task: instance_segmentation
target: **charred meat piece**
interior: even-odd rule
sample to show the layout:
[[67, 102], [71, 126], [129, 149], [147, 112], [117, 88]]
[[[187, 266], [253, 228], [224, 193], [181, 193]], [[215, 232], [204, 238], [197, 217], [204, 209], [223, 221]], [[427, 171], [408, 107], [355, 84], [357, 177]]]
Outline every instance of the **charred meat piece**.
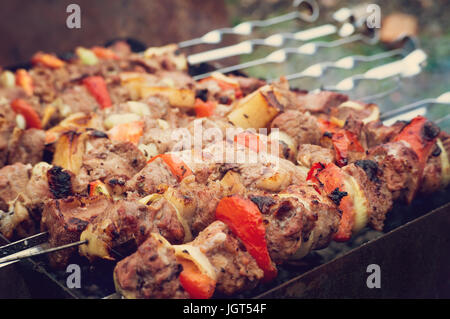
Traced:
[[70, 109], [71, 113], [79, 113], [77, 112], [88, 113], [93, 112], [100, 107], [95, 98], [93, 97], [85, 87], [81, 85], [77, 85], [69, 88], [60, 94], [60, 98], [63, 104], [63, 105], [67, 105]]
[[148, 122], [149, 122], [147, 119], [146, 125], [142, 139], [142, 143], [146, 145], [152, 144], [157, 148], [158, 154], [162, 154], [169, 151], [172, 151], [176, 142], [174, 140], [172, 135], [174, 131], [172, 130], [163, 129], [159, 127], [149, 127]]
[[12, 239], [15, 235], [26, 236], [33, 233], [33, 223], [24, 204], [28, 200], [25, 196], [27, 183], [28, 183], [31, 169], [31, 165], [25, 165], [21, 163], [16, 163], [16, 164], [5, 166], [0, 169], [0, 232], [6, 237]]
[[21, 193], [25, 194], [27, 184], [29, 180], [31, 171], [31, 165], [27, 165], [20, 163], [14, 163], [16, 164], [5, 166], [0, 169], [0, 209], [4, 211], [8, 211], [8, 207], [11, 202], [15, 200], [17, 196]]
[[335, 161], [335, 154], [333, 149], [324, 148], [318, 145], [304, 144], [299, 146], [297, 157], [297, 163], [302, 166], [310, 168], [313, 164], [318, 162], [324, 164], [331, 163]]
[[313, 114], [322, 113], [329, 114], [333, 108], [338, 106], [344, 102], [348, 100], [348, 96], [339, 93], [328, 91], [322, 91], [318, 93], [296, 92], [295, 99], [292, 104], [287, 108], [302, 111], [308, 111]]
[[202, 231], [191, 244], [199, 248], [208, 258], [215, 270], [217, 277], [216, 291], [226, 295], [231, 295], [241, 291], [247, 290], [255, 287], [257, 283], [263, 278], [263, 272], [258, 266], [256, 262], [253, 258], [246, 250], [243, 244], [231, 231], [228, 226], [219, 221], [215, 221]]
[[[134, 145], [128, 142], [115, 142], [105, 138], [97, 138], [87, 143], [91, 144], [83, 157], [81, 168], [79, 173], [76, 178], [76, 191], [81, 193], [87, 190], [88, 183], [99, 179], [113, 188], [117, 187], [121, 189], [126, 185], [124, 184], [143, 168], [146, 164], [146, 160], [142, 152]], [[122, 193], [119, 189], [118, 193]]]
[[17, 198], [10, 206], [11, 210], [6, 212], [0, 211], [0, 233], [4, 236], [9, 239], [20, 238], [26, 237], [36, 233], [37, 228], [35, 222], [30, 215], [27, 208], [25, 207], [25, 203], [27, 199], [20, 193]]
[[136, 201], [120, 200], [116, 202], [111, 206], [98, 218], [88, 226], [81, 236], [81, 240], [88, 239], [89, 243], [80, 247], [80, 254], [91, 260], [98, 258], [113, 259], [124, 257], [134, 252], [148, 237], [153, 232], [159, 233], [172, 243], [181, 243], [184, 238], [184, 229], [178, 218], [175, 207], [164, 198], [160, 198], [149, 205], [142, 204]]
[[247, 95], [258, 89], [266, 84], [266, 81], [261, 79], [245, 77], [241, 76], [233, 76], [232, 78], [238, 81], [240, 89], [244, 95]]
[[183, 288], [180, 283], [179, 276], [183, 269], [181, 264], [177, 261], [174, 249], [163, 240], [155, 236], [150, 235], [146, 241], [142, 244], [134, 254], [118, 262], [114, 270], [114, 281], [116, 289], [120, 294], [126, 298], [135, 299], [162, 298], [189, 298], [188, 294]]
[[[436, 191], [441, 188], [442, 184], [443, 173], [443, 169], [442, 162], [440, 154], [434, 157], [433, 155], [429, 157], [423, 171], [423, 177], [422, 182], [420, 186], [419, 192], [424, 193], [431, 193]], [[439, 151], [441, 149], [438, 147]]]
[[45, 146], [45, 133], [43, 130], [35, 129], [31, 129], [23, 130], [16, 128], [10, 138], [8, 148], [8, 163], [12, 164], [17, 162], [35, 164], [43, 160], [42, 159]]
[[424, 168], [422, 183], [421, 183], [419, 191], [422, 193], [431, 193], [441, 188], [445, 188], [449, 184], [450, 180], [450, 160], [449, 156], [450, 152], [450, 135], [442, 130], [433, 151], [429, 157], [428, 156], [427, 162]]
[[68, 197], [73, 195], [72, 184], [72, 180], [74, 177], [73, 173], [62, 168], [58, 166], [54, 166], [47, 170], [47, 176], [48, 186], [50, 191], [55, 199], [59, 199]]
[[[10, 118], [6, 117], [9, 115], [4, 115], [0, 116], [0, 167], [2, 167], [7, 164], [8, 160], [8, 147], [9, 141], [15, 126], [14, 120], [15, 118], [15, 114], [13, 113]], [[0, 109], [2, 109], [4, 105], [0, 105]]]
[[221, 198], [226, 197], [226, 190], [220, 182], [216, 181], [206, 181], [203, 183], [197, 180], [197, 178], [191, 175], [192, 176], [187, 177], [178, 185], [172, 188], [168, 188], [164, 195], [167, 199], [176, 205], [178, 211], [183, 217], [192, 234], [194, 236], [204, 229], [215, 220], [215, 210]]
[[303, 227], [302, 232], [303, 241], [301, 247], [294, 257], [298, 258], [302, 257], [313, 250], [323, 248], [327, 246], [338, 229], [340, 218], [340, 213], [333, 202], [326, 196], [320, 194], [312, 184], [304, 184], [292, 185], [278, 195], [284, 197], [294, 197], [302, 203], [306, 210], [305, 210], [307, 218]]
[[[36, 164], [31, 171], [31, 175], [26, 187], [26, 194], [28, 198], [26, 205], [30, 212], [35, 213], [32, 215], [37, 215], [37, 219], [40, 220], [40, 216], [42, 211], [45, 200], [54, 198], [52, 193], [58, 191], [55, 189], [51, 190], [49, 185], [48, 172], [52, 167], [49, 163], [41, 162]], [[51, 182], [54, 187], [57, 183], [54, 180], [51, 174]], [[71, 181], [68, 182], [71, 184]]]
[[346, 101], [338, 106], [331, 110], [330, 115], [341, 120], [345, 122], [352, 118], [352, 121], [359, 121], [363, 124], [366, 124], [370, 122], [379, 120], [379, 107], [375, 104], [371, 103], [367, 104], [362, 102], [354, 101]]
[[272, 121], [271, 128], [277, 128], [281, 131], [286, 133], [296, 141], [297, 145], [306, 144], [311, 144], [318, 145], [320, 141], [321, 136], [321, 132], [317, 123], [316, 118], [306, 113], [295, 110], [288, 110], [279, 115]]
[[383, 228], [385, 219], [387, 212], [391, 210], [393, 204], [392, 195], [383, 179], [383, 174], [376, 163], [370, 160], [360, 160], [343, 168], [344, 171], [355, 179], [360, 188], [363, 192], [366, 199], [366, 203], [367, 208], [368, 222], [375, 230], [381, 231]]
[[131, 192], [136, 191], [142, 195], [146, 195], [154, 193], [158, 191], [158, 189], [161, 185], [172, 186], [178, 184], [177, 178], [172, 174], [170, 170], [165, 163], [161, 158], [157, 158], [149, 163], [130, 179], [126, 184], [126, 190]]
[[303, 182], [306, 177], [306, 173], [304, 169], [287, 160], [280, 158], [267, 161], [261, 161], [238, 164], [222, 164], [223, 169], [235, 171], [239, 174], [241, 184], [248, 190], [252, 190], [256, 191], [260, 190], [264, 191], [277, 192], [293, 184], [297, 184]]
[[14, 233], [25, 236], [34, 233], [38, 227], [45, 200], [56, 198], [64, 198], [72, 195], [71, 179], [73, 178], [73, 174], [58, 167], [53, 167], [46, 163], [42, 162], [37, 164], [33, 167], [19, 163], [3, 167], [0, 171], [0, 201], [1, 209], [7, 213], [2, 213], [4, 218], [1, 219], [1, 224], [2, 232], [6, 237], [11, 238]]
[[395, 122], [392, 126], [385, 126], [379, 121], [374, 121], [376, 122], [371, 122], [363, 126], [363, 131], [362, 131], [365, 136], [367, 148], [371, 148], [383, 144], [390, 142], [407, 124], [407, 122], [399, 121]]
[[[49, 231], [49, 242], [50, 246], [54, 247], [78, 241], [80, 239], [80, 235], [89, 223], [93, 221], [99, 216], [112, 208], [112, 201], [105, 196], [91, 197], [93, 198], [74, 197], [72, 196], [67, 198], [50, 200], [45, 203], [41, 223], [41, 229]], [[51, 265], [56, 268], [65, 267], [71, 256], [77, 251], [77, 247], [62, 250], [49, 254], [49, 260]]]
[[376, 162], [383, 173], [383, 180], [386, 182], [388, 190], [392, 193], [393, 200], [400, 199], [410, 202], [421, 178], [421, 172], [417, 155], [413, 150], [402, 142], [391, 142], [389, 143], [383, 144], [370, 149], [366, 158], [375, 162]]
[[299, 249], [302, 243], [302, 236], [303, 228], [307, 222], [307, 217], [308, 213], [305, 207], [297, 198], [293, 197], [254, 195], [250, 195], [249, 199], [257, 205], [262, 214], [266, 232], [267, 245], [270, 257], [276, 263], [280, 263], [292, 257]]

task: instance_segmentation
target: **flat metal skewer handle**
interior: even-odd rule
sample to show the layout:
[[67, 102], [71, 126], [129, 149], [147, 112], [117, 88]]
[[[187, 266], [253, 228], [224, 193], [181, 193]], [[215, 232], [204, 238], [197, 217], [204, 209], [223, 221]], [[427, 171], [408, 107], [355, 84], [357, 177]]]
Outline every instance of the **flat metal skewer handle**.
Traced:
[[435, 98], [429, 98], [418, 101], [415, 102], [387, 112], [384, 112], [380, 117], [381, 120], [383, 120], [391, 118], [397, 115], [403, 114], [403, 113], [411, 111], [421, 107], [424, 105], [429, 104], [446, 104], [450, 105], [450, 91], [440, 95], [439, 97]]
[[382, 81], [396, 76], [401, 78], [414, 76], [421, 72], [422, 66], [427, 61], [427, 55], [422, 49], [416, 49], [400, 60], [379, 66], [373, 68], [361, 74], [357, 74], [347, 78], [332, 86], [324, 87], [323, 90], [338, 91], [349, 91], [354, 89], [358, 82], [365, 80], [369, 80]]
[[[288, 21], [298, 19], [308, 22], [313, 22], [319, 17], [319, 7], [315, 0], [302, 0], [300, 1], [294, 1], [294, 5], [298, 10], [287, 13], [276, 17], [263, 20], [258, 20], [243, 22], [231, 28], [222, 28], [211, 31], [198, 38], [183, 41], [178, 44], [179, 48], [184, 48], [196, 45], [205, 44], [216, 44], [222, 42], [222, 36], [226, 34], [241, 35], [250, 35], [252, 32], [254, 27], [266, 27]], [[302, 6], [307, 6], [311, 13], [312, 14], [306, 14], [299, 11]]]
[[[366, 39], [363, 35], [359, 34], [355, 34], [347, 38], [339, 39], [334, 41], [326, 42], [309, 42], [302, 45], [298, 47], [280, 49], [273, 52], [266, 56], [266, 57], [239, 64], [215, 70], [215, 72], [223, 73], [227, 73], [252, 67], [270, 63], [284, 63], [287, 59], [290, 54], [311, 56], [315, 54], [320, 48], [331, 48], [336, 47], [341, 45], [358, 41]], [[194, 80], [199, 80], [209, 76], [214, 72], [212, 72], [201, 74], [193, 77]]]
[[249, 54], [253, 53], [255, 46], [282, 47], [287, 40], [307, 41], [334, 34], [338, 31], [337, 27], [331, 24], [324, 25], [293, 33], [280, 33], [274, 34], [263, 39], [251, 39], [229, 46], [193, 54], [188, 56], [187, 60], [190, 65], [194, 65], [239, 55]]
[[25, 259], [37, 256], [54, 252], [88, 243], [87, 239], [82, 241], [80, 241], [56, 247], [45, 249], [45, 244], [33, 247], [6, 257], [0, 259], [0, 268], [15, 262]]
[[400, 55], [405, 51], [401, 49], [397, 49], [385, 52], [384, 52], [370, 56], [355, 55], [344, 57], [336, 61], [328, 61], [322, 62], [312, 65], [300, 72], [291, 74], [284, 77], [288, 80], [291, 80], [308, 77], [318, 78], [322, 76], [328, 69], [332, 68], [339, 69], [350, 70], [354, 69], [357, 64], [363, 62], [372, 62], [390, 57], [397, 55]]
[[[407, 120], [414, 117], [418, 115], [425, 115], [426, 112], [429, 105], [438, 104], [443, 104], [450, 105], [450, 91], [440, 95], [436, 98], [429, 98], [417, 101], [409, 104], [381, 114], [380, 119], [384, 125], [390, 125], [399, 120]], [[438, 124], [449, 118], [450, 113], [445, 116], [433, 122]]]
[[48, 232], [42, 232], [14, 242], [8, 244], [0, 247], [0, 258], [3, 257], [16, 253], [37, 245], [44, 243], [48, 238]]

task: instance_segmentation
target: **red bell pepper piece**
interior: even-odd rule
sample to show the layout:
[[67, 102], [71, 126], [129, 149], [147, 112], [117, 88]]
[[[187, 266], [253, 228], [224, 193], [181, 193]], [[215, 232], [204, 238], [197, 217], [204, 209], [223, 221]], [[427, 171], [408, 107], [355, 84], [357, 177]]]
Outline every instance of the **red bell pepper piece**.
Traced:
[[216, 218], [226, 224], [231, 229], [234, 234], [238, 236], [245, 246], [247, 250], [256, 261], [258, 265], [264, 272], [264, 281], [268, 282], [277, 276], [277, 270], [270, 257], [267, 247], [265, 236], [265, 230], [261, 213], [256, 205], [251, 201], [234, 194], [233, 196], [223, 198], [219, 203], [216, 209]]
[[41, 119], [37, 113], [25, 100], [21, 99], [16, 99], [11, 102], [11, 107], [15, 113], [20, 114], [25, 118], [26, 124], [26, 128], [32, 128], [41, 129], [42, 127]]
[[95, 180], [97, 181], [90, 182], [89, 185], [89, 196], [91, 197], [99, 195], [104, 195], [109, 196], [109, 193], [107, 187], [104, 183], [99, 180]]
[[183, 259], [178, 260], [182, 265], [183, 269], [179, 277], [180, 282], [183, 287], [188, 293], [192, 299], [207, 299], [211, 298], [214, 293], [216, 282], [215, 280], [204, 274], [199, 271], [195, 264], [191, 261]]
[[91, 50], [97, 57], [101, 59], [105, 59], [118, 60], [119, 58], [116, 53], [112, 50], [104, 47], [96, 46], [91, 49]]
[[143, 134], [144, 124], [142, 121], [136, 121], [134, 122], [125, 123], [121, 124], [118, 124], [108, 131], [108, 135], [111, 140], [119, 141], [130, 142], [136, 145]]
[[255, 152], [259, 152], [265, 149], [266, 149], [264, 143], [261, 139], [259, 135], [248, 132], [241, 132], [234, 137], [234, 142], [244, 146], [250, 149]]
[[333, 163], [330, 163], [315, 176], [322, 186], [323, 184], [323, 189], [328, 196], [329, 196], [342, 212], [342, 214], [338, 230], [334, 236], [334, 240], [339, 241], [345, 241], [349, 240], [352, 234], [352, 229], [355, 223], [355, 213], [352, 200], [345, 191], [344, 180], [343, 174], [340, 168]]
[[147, 163], [148, 164], [152, 162], [157, 158], [161, 158], [169, 168], [174, 176], [176, 177], [179, 182], [185, 178], [186, 177], [193, 174], [193, 173], [189, 167], [177, 156], [173, 154], [160, 154], [150, 159]]
[[318, 184], [320, 184], [318, 179], [317, 178], [317, 174], [326, 167], [325, 166], [325, 165], [319, 162], [315, 162], [311, 167], [307, 175], [306, 181], [310, 181], [309, 180], [316, 184], [316, 185], [313, 186], [316, 191], [320, 194], [321, 194], [321, 192], [318, 186]]
[[223, 91], [232, 90], [234, 90], [236, 100], [243, 97], [243, 93], [239, 86], [225, 81], [217, 78], [211, 77], [207, 77], [207, 78], [200, 80], [199, 83], [210, 81], [215, 81], [218, 85]]
[[46, 136], [45, 137], [45, 144], [50, 144], [55, 142], [58, 138], [58, 134], [49, 130], [45, 131]]
[[415, 185], [410, 186], [415, 188], [408, 197], [407, 201], [411, 202], [419, 188], [420, 183], [426, 163], [434, 148], [440, 132], [440, 128], [422, 116], [417, 116], [407, 125], [401, 131], [393, 140], [394, 142], [403, 141], [408, 143], [408, 144], [418, 157], [420, 176], [419, 182]]
[[101, 108], [104, 109], [112, 106], [112, 104], [106, 83], [103, 77], [99, 76], [91, 76], [83, 79], [83, 83], [90, 93], [96, 100], [100, 105]]
[[393, 142], [403, 141], [407, 142], [417, 155], [421, 166], [425, 166], [426, 161], [432, 152], [440, 131], [439, 127], [438, 127], [424, 117], [420, 116], [416, 116], [410, 123], [404, 127], [400, 133], [394, 138]]
[[[343, 166], [347, 164], [348, 151], [352, 151], [363, 152], [364, 149], [358, 140], [356, 135], [353, 133], [344, 129], [339, 125], [332, 121], [319, 118], [317, 121], [320, 129], [322, 133], [328, 132], [332, 134], [332, 141], [333, 145], [336, 155], [336, 161], [339, 166]], [[335, 117], [334, 120], [339, 121]]]
[[355, 134], [351, 132], [346, 130], [341, 129], [334, 132], [332, 136], [332, 141], [333, 145], [336, 155], [336, 161], [339, 166], [345, 166], [347, 163], [348, 151], [364, 152], [364, 149], [359, 142]]
[[32, 57], [31, 61], [33, 65], [39, 64], [44, 66], [47, 67], [55, 69], [63, 67], [65, 64], [65, 62], [53, 55], [40, 52], [38, 52]]
[[33, 81], [29, 73], [24, 69], [18, 69], [16, 72], [16, 85], [20, 86], [25, 92], [28, 96], [34, 95], [33, 94], [34, 89], [33, 86]]
[[319, 162], [315, 162], [311, 167], [307, 175], [306, 181], [310, 180], [313, 182], [318, 182], [317, 177], [316, 177], [319, 172], [325, 168], [325, 165]]
[[208, 101], [204, 102], [204, 101], [198, 98], [197, 98], [195, 102], [194, 108], [197, 117], [209, 117], [215, 114], [214, 113], [217, 103], [212, 101]]
[[318, 118], [317, 121], [319, 128], [320, 129], [322, 133], [329, 132], [329, 133], [333, 133], [342, 128], [335, 123], [331, 122], [331, 121], [320, 118]]

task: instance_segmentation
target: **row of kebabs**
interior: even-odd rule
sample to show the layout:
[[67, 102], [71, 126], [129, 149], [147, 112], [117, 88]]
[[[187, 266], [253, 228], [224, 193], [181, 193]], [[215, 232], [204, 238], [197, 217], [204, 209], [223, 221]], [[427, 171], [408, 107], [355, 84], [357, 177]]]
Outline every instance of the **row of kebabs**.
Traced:
[[[76, 49], [77, 57], [68, 62], [40, 52], [33, 60], [36, 66], [31, 71], [16, 71], [14, 85], [3, 85], [2, 134], [6, 141], [2, 150], [3, 167], [0, 171], [1, 232], [9, 238], [26, 236], [36, 231], [37, 226], [49, 231], [51, 245], [56, 246], [88, 238], [88, 244], [80, 246], [79, 253], [92, 261], [98, 258], [121, 259], [115, 270], [116, 287], [125, 297], [209, 297], [215, 292], [231, 294], [253, 287], [261, 280], [269, 280], [276, 275], [276, 264], [326, 246], [333, 238], [343, 241], [368, 224], [380, 230], [394, 199], [410, 201], [419, 192], [431, 192], [447, 185], [450, 178], [448, 155], [450, 139], [437, 126], [421, 117], [387, 127], [378, 122], [378, 107], [351, 101], [344, 95], [331, 92], [310, 93], [291, 90], [283, 80], [267, 86], [262, 80], [218, 74], [196, 83], [183, 70], [186, 66], [182, 56], [176, 55], [172, 47], [148, 49], [144, 54], [132, 54], [123, 43], [110, 48]], [[53, 266], [64, 266], [78, 249], [68, 249], [49, 256]], [[230, 154], [253, 155], [258, 161], [219, 161]], [[194, 139], [198, 125], [217, 134], [201, 134], [201, 146], [197, 148]], [[256, 134], [250, 128], [269, 128], [270, 135]], [[225, 131], [231, 128], [244, 128], [230, 137]], [[20, 80], [26, 72], [29, 81]]]
[[[212, 190], [211, 184], [207, 185], [207, 193], [214, 193], [216, 202], [208, 208], [201, 207], [202, 213], [209, 212], [213, 221], [188, 244], [179, 244], [169, 235], [156, 231], [140, 245], [135, 253], [119, 262], [114, 271], [116, 287], [123, 296], [140, 298], [157, 297], [167, 298], [178, 297], [208, 298], [216, 291], [220, 294], [231, 294], [254, 287], [259, 281], [268, 281], [276, 277], [276, 266], [291, 258], [300, 258], [313, 250], [326, 247], [331, 240], [344, 241], [369, 224], [380, 230], [386, 214], [392, 206], [393, 200], [398, 199], [412, 200], [419, 187], [426, 159], [431, 153], [439, 133], [434, 125], [423, 118], [417, 117], [389, 142], [370, 149], [364, 158], [341, 167], [331, 162], [314, 164], [309, 171], [305, 181], [295, 181], [278, 192], [269, 192], [247, 186], [241, 187], [242, 179], [234, 180], [229, 185], [226, 174], [220, 182], [234, 189], [217, 196], [217, 190]], [[81, 254], [99, 256], [98, 252], [106, 253], [103, 257], [110, 256], [117, 246], [107, 230], [109, 225], [101, 218], [90, 225], [80, 238], [90, 240], [96, 247], [83, 246]], [[152, 209], [161, 205], [167, 200], [176, 202], [192, 196], [192, 190], [183, 191], [183, 181], [175, 190], [167, 190], [161, 197], [152, 195], [143, 200]], [[448, 177], [448, 170], [446, 178], [442, 173], [439, 183], [445, 184]], [[187, 211], [183, 204], [178, 206], [178, 211]], [[212, 197], [205, 196], [210, 205]], [[97, 241], [92, 238], [101, 238], [102, 244]], [[113, 217], [108, 220], [120, 220]]]

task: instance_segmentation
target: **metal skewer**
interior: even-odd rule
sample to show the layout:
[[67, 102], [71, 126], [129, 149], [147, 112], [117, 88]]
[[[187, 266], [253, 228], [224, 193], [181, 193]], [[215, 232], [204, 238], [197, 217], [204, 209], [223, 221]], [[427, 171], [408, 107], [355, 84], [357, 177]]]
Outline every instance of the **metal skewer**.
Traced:
[[370, 80], [381, 81], [398, 76], [402, 78], [411, 77], [416, 75], [421, 72], [423, 64], [427, 61], [427, 55], [422, 49], [416, 49], [400, 60], [379, 66], [373, 68], [361, 74], [357, 74], [344, 79], [333, 86], [328, 86], [323, 88], [324, 90], [335, 91], [349, 91], [354, 89], [358, 82], [365, 80]]
[[43, 232], [36, 234], [9, 244], [0, 247], [0, 258], [3, 257], [22, 251], [29, 248], [43, 243], [47, 241], [48, 237], [48, 232]]
[[385, 52], [384, 52], [370, 56], [354, 55], [345, 57], [340, 59], [336, 61], [331, 61], [321, 62], [310, 66], [303, 71], [285, 76], [288, 81], [290, 80], [308, 77], [318, 78], [322, 76], [327, 70], [332, 68], [350, 70], [354, 68], [358, 63], [365, 62], [372, 62], [394, 56], [403, 54], [405, 50], [401, 49], [397, 49]]
[[[205, 51], [189, 55], [187, 58], [189, 64], [194, 65], [202, 63], [226, 58], [239, 55], [250, 54], [254, 51], [255, 46], [267, 46], [277, 48], [281, 47], [285, 44], [286, 40], [304, 41], [304, 42], [335, 34], [341, 37], [347, 37], [355, 33], [356, 29], [361, 27], [361, 18], [351, 20], [354, 15], [352, 10], [347, 8], [342, 8], [334, 13], [333, 17], [335, 21], [339, 22], [340, 28], [333, 24], [327, 24], [313, 27], [309, 29], [296, 32], [286, 32], [274, 34], [264, 38], [251, 39], [229, 46]], [[244, 23], [232, 29], [248, 31]], [[318, 15], [319, 10], [318, 7], [316, 10]], [[249, 35], [250, 33], [244, 35]]]
[[403, 114], [406, 112], [412, 111], [421, 107], [424, 105], [429, 104], [450, 104], [450, 91], [440, 95], [439, 97], [435, 98], [429, 98], [418, 101], [384, 113], [380, 116], [380, 120], [385, 120], [393, 117], [397, 115]]
[[[314, 22], [319, 17], [319, 7], [315, 0], [302, 0], [300, 1], [294, 1], [294, 5], [298, 10], [287, 13], [276, 17], [263, 20], [257, 20], [244, 22], [239, 24], [232, 28], [222, 28], [213, 30], [198, 38], [184, 41], [178, 44], [179, 48], [184, 48], [196, 45], [205, 44], [216, 44], [222, 42], [222, 36], [226, 34], [239, 35], [250, 35], [255, 27], [266, 27], [288, 21], [298, 19], [308, 22]], [[299, 9], [304, 6], [312, 13], [310, 14], [306, 14], [299, 11]]]
[[187, 58], [189, 64], [194, 65], [202, 63], [226, 58], [234, 56], [253, 53], [255, 46], [281, 47], [285, 44], [286, 40], [307, 41], [334, 34], [339, 31], [335, 25], [329, 24], [324, 25], [292, 33], [287, 32], [274, 34], [263, 39], [251, 39], [229, 46], [189, 55]]
[[37, 256], [54, 252], [88, 243], [87, 239], [82, 241], [79, 241], [56, 247], [46, 249], [46, 245], [44, 244], [33, 247], [14, 254], [0, 259], [0, 268], [2, 267], [21, 260]]
[[[253, 45], [267, 45], [275, 47], [282, 46], [285, 39], [291, 39], [305, 41], [336, 33], [337, 28], [330, 24], [294, 33], [282, 33], [273, 35], [263, 39], [257, 39], [245, 41], [239, 44], [190, 56], [190, 64], [200, 63], [213, 60], [212, 55], [216, 59], [235, 55], [253, 53]], [[421, 66], [426, 60], [426, 54], [421, 50], [416, 50], [400, 60], [371, 69], [367, 72], [344, 79], [334, 86], [324, 88], [328, 90], [347, 91], [353, 89], [360, 80], [374, 80], [381, 81], [391, 77], [398, 79], [415, 75], [421, 71]], [[45, 254], [85, 244], [88, 241], [80, 241], [47, 249], [48, 244], [42, 243], [48, 236], [48, 232], [43, 232], [4, 246], [0, 247], [0, 267], [28, 258]], [[262, 21], [252, 21], [242, 23], [233, 28], [225, 28], [212, 31], [199, 38], [182, 42], [178, 44], [181, 48], [204, 43], [220, 43], [223, 34], [249, 35], [254, 27], [263, 27], [299, 18], [308, 19], [306, 15], [302, 17], [300, 12], [292, 12], [278, 17]], [[357, 35], [331, 42], [324, 42], [308, 43], [297, 48], [288, 48], [275, 51], [265, 58], [219, 70], [219, 72], [229, 72], [243, 68], [268, 63], [281, 63], [286, 61], [288, 53], [312, 55], [321, 47], [333, 47], [362, 39], [362, 35]], [[357, 62], [369, 62], [401, 54], [404, 50], [398, 49], [369, 56], [348, 56], [333, 62], [322, 62], [313, 65], [303, 71], [286, 76], [288, 80], [305, 77], [319, 77], [330, 68], [352, 69]], [[401, 114], [419, 109], [426, 104], [439, 103], [450, 104], [450, 91], [434, 99], [425, 99], [382, 114], [380, 118], [386, 120]], [[317, 19], [318, 9], [308, 17], [313, 21]], [[207, 77], [210, 73], [204, 74], [199, 78]], [[312, 1], [303, 1], [309, 3], [317, 4]], [[341, 17], [342, 22], [348, 18]], [[409, 57], [414, 53], [414, 58]], [[203, 56], [203, 60], [199, 59]]]
[[[285, 62], [290, 54], [303, 55], [309, 56], [313, 55], [321, 48], [331, 48], [354, 42], [364, 40], [368, 38], [360, 34], [356, 34], [349, 37], [329, 42], [310, 42], [297, 47], [279, 49], [262, 58], [239, 64], [215, 70], [215, 72], [223, 73], [227, 73], [251, 67], [272, 63], [281, 63]], [[194, 80], [199, 80], [209, 76], [214, 72], [210, 72], [202, 74], [193, 77]]]
[[[440, 95], [436, 98], [429, 98], [417, 101], [407, 105], [401, 107], [391, 111], [385, 112], [380, 116], [380, 120], [383, 121], [383, 125], [390, 125], [394, 123], [399, 120], [407, 120], [414, 117], [418, 115], [425, 115], [428, 106], [435, 104], [443, 104], [450, 105], [450, 91]], [[433, 122], [439, 124], [445, 120], [450, 117], [450, 113], [445, 116]]]

